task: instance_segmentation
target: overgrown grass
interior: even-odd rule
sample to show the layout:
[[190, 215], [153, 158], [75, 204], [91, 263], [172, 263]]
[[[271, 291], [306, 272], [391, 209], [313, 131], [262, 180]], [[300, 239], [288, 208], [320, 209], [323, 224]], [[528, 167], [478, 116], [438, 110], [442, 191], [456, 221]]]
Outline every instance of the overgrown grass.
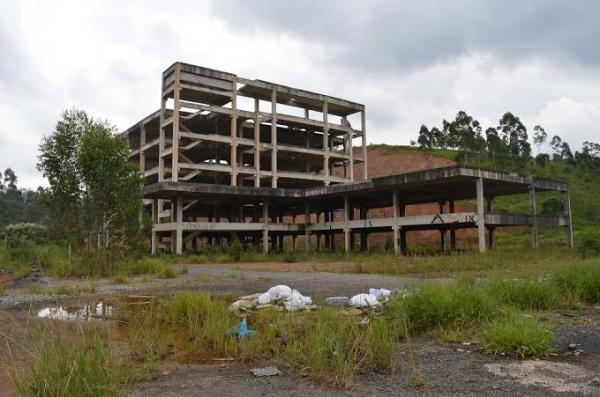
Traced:
[[514, 279], [510, 280], [499, 280], [491, 282], [488, 286], [488, 293], [496, 302], [511, 306], [523, 310], [547, 310], [556, 307], [559, 302], [559, 294], [557, 289], [551, 283], [535, 280], [525, 280]]
[[584, 302], [589, 303], [600, 303], [600, 262], [592, 265], [579, 265], [566, 268], [559, 271], [554, 274], [552, 279], [554, 284], [564, 295], [571, 295]]
[[511, 353], [520, 358], [527, 358], [531, 357], [540, 358], [547, 358], [552, 351], [554, 339], [554, 334], [548, 325], [532, 317], [517, 311], [512, 310], [508, 310], [504, 315], [496, 319], [485, 325], [482, 335], [483, 346], [485, 351], [494, 355], [502, 353], [508, 354]]
[[77, 329], [72, 329], [67, 332], [63, 329], [58, 328], [56, 323], [37, 324], [32, 328], [29, 336], [33, 351], [29, 366], [16, 371], [16, 386], [20, 395], [25, 396], [111, 396], [120, 394], [123, 386], [127, 384], [132, 377], [132, 373], [127, 362], [127, 356], [119, 353], [109, 341], [106, 328], [96, 324], [76, 324]]

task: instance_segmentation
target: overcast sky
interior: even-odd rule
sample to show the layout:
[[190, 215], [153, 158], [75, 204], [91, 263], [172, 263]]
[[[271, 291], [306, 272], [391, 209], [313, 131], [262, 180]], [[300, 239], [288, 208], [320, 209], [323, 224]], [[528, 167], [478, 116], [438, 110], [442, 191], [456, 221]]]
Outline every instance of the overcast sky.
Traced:
[[551, 135], [558, 134], [577, 149], [584, 140], [600, 141], [600, 1], [589, 0], [405, 1], [350, 0], [328, 1], [227, 1], [223, 0], [163, 1], [49, 1], [3, 0], [0, 22], [0, 169], [11, 166], [20, 178], [20, 186], [34, 187], [45, 182], [35, 168], [39, 139], [52, 131], [61, 111], [75, 106], [97, 117], [110, 120], [122, 130], [158, 108], [161, 71], [177, 60], [307, 89], [364, 103], [367, 109], [369, 143], [407, 144], [415, 137], [421, 124], [434, 127], [463, 109], [481, 121], [484, 127], [495, 126], [503, 111], [511, 111], [522, 118], [530, 130], [539, 122]]

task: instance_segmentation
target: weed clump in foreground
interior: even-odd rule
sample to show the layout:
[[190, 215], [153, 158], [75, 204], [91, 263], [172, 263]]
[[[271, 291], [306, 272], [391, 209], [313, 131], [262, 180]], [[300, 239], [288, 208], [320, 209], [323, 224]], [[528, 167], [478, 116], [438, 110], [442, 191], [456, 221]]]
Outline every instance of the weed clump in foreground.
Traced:
[[551, 283], [534, 280], [499, 280], [490, 283], [488, 286], [488, 292], [495, 301], [501, 303], [523, 310], [548, 310], [557, 306], [559, 302], [559, 295], [557, 290]]
[[532, 357], [541, 358], [547, 358], [552, 351], [552, 347], [554, 339], [554, 332], [545, 324], [536, 319], [515, 311], [508, 311], [504, 316], [491, 322], [484, 327], [482, 338], [484, 351], [495, 355], [502, 353], [513, 353], [519, 358], [528, 358]]
[[16, 369], [16, 387], [21, 396], [110, 396], [117, 395], [125, 384], [129, 382], [131, 373], [128, 369], [126, 359], [108, 344], [108, 337], [106, 328], [93, 324], [79, 324], [77, 329], [64, 330], [55, 328], [56, 323], [42, 325], [38, 324], [32, 329], [29, 336], [33, 349], [32, 357], [29, 365], [22, 369]]
[[554, 285], [564, 294], [568, 294], [584, 302], [593, 304], [600, 303], [600, 264], [592, 265], [579, 265], [566, 268], [555, 273], [552, 280]]
[[433, 285], [422, 288], [402, 299], [400, 304], [389, 306], [397, 311], [403, 311], [411, 331], [420, 332], [438, 328], [455, 328], [472, 327], [492, 318], [497, 309], [496, 303], [492, 300], [483, 287], [477, 284], [473, 279], [466, 278], [448, 285]]

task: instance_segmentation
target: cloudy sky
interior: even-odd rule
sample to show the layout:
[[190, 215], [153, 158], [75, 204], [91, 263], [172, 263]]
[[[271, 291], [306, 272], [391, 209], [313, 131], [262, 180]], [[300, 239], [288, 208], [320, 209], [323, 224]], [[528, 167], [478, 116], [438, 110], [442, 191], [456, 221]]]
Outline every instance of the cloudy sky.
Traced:
[[586, 140], [600, 141], [600, 1], [509, 0], [399, 1], [359, 0], [255, 1], [197, 0], [189, 1], [48, 1], [2, 0], [0, 26], [0, 168], [13, 167], [20, 179], [20, 186], [32, 187], [45, 183], [35, 168], [39, 138], [51, 132], [62, 110], [76, 106], [97, 117], [110, 120], [122, 130], [159, 107], [160, 72], [177, 60], [232, 72], [247, 77], [268, 80], [354, 100], [367, 105], [369, 143], [409, 144], [422, 124], [433, 126], [463, 110], [478, 118], [485, 128], [495, 124], [503, 112], [511, 111], [522, 118], [530, 129], [539, 122], [551, 135], [558, 134], [577, 148]]

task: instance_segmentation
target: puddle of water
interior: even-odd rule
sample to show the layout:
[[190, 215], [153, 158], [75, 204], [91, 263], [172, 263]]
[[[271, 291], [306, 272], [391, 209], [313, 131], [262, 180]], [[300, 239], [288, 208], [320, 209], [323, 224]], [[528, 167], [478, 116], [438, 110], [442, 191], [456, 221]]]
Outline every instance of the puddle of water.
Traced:
[[85, 321], [96, 319], [105, 319], [108, 317], [112, 317], [113, 311], [112, 305], [102, 302], [92, 305], [67, 306], [53, 307], [47, 307], [40, 310], [37, 315], [40, 318], [68, 321], [80, 320]]

